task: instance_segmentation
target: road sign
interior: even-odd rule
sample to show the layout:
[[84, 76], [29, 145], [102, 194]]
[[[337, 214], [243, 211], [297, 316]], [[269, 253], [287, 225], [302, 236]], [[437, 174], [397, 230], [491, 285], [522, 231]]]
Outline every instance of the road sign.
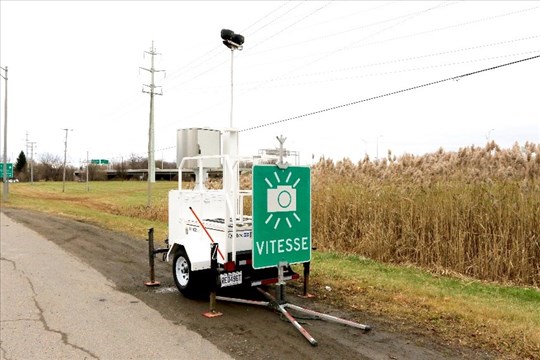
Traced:
[[[13, 178], [13, 163], [6, 163], [7, 171], [7, 178], [9, 179]], [[0, 163], [0, 178], [4, 179], [3, 178], [4, 174], [3, 167], [3, 163]]]
[[290, 166], [285, 169], [281, 169], [275, 165], [256, 165], [253, 169], [253, 240], [252, 265], [255, 269], [279, 266], [279, 262], [286, 262], [290, 264], [308, 262], [311, 258], [311, 198], [310, 167]]
[[109, 163], [109, 160], [103, 159], [92, 159], [91, 162], [91, 164], [106, 165], [110, 164]]

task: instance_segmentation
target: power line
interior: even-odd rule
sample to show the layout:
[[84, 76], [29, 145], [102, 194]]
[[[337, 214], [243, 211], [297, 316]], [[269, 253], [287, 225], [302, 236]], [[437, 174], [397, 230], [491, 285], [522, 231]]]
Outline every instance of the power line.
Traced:
[[[293, 83], [289, 82], [278, 84], [279, 79], [273, 80], [274, 84], [273, 86], [267, 86], [264, 88], [292, 87], [296, 86], [316, 84], [356, 79], [381, 76], [396, 74], [440, 68], [484, 61], [489, 60], [519, 56], [534, 54], [540, 52], [540, 50], [534, 50], [532, 51], [522, 52], [503, 55], [458, 61], [422, 66], [386, 71], [377, 72], [354, 75], [335, 77], [328, 79], [315, 80]], [[252, 87], [244, 87], [243, 92], [248, 92], [257, 88], [256, 84]], [[282, 80], [294, 79], [294, 77]], [[304, 76], [298, 76], [295, 78], [300, 78]], [[319, 73], [322, 75], [325, 73]]]
[[[402, 93], [438, 84], [452, 80], [456, 81], [466, 77], [489, 71], [508, 66], [540, 58], [540, 54], [536, 56], [530, 57], [518, 60], [471, 72], [443, 79], [395, 91], [363, 99], [356, 101], [327, 108], [275, 121], [239, 130], [241, 132], [249, 131], [290, 121], [335, 110], [354, 105]], [[173, 149], [175, 146], [171, 146], [156, 151], [159, 151]]]
[[[283, 28], [279, 31], [275, 33], [263, 40], [258, 42], [249, 48], [252, 49], [269, 40], [277, 36], [285, 31], [301, 22], [323, 9], [329, 5], [329, 3], [326, 3], [326, 4], [312, 11], [306, 15], [292, 23]], [[295, 9], [302, 4], [299, 4], [298, 6], [290, 10], [291, 11]]]
[[513, 11], [491, 16], [455, 24], [432, 29], [391, 38], [369, 43], [365, 43], [356, 45], [350, 48], [355, 48], [368, 46], [373, 45], [377, 45], [388, 42], [404, 39], [421, 35], [431, 34], [432, 33], [447, 30], [489, 21], [530, 11], [539, 9], [539, 6]]
[[[198, 68], [216, 58], [221, 53], [217, 52], [221, 49], [221, 46], [216, 46], [197, 57], [185, 65], [171, 72], [169, 76], [162, 81], [169, 83], [180, 77], [193, 72]], [[125, 100], [126, 106], [118, 106], [115, 114], [110, 117], [112, 119], [122, 118], [127, 114], [134, 111], [130, 106], [135, 102], [137, 95], [135, 93]], [[225, 60], [193, 76], [187, 80], [176, 85], [169, 86], [169, 90], [174, 90], [180, 86], [192, 81], [209, 72], [219, 66], [223, 65], [227, 61]], [[287, 5], [287, 3], [284, 3], [250, 25], [246, 29], [248, 29], [267, 18], [278, 10]], [[250, 33], [250, 36], [271, 24], [275, 21], [283, 16], [284, 14]], [[246, 30], [241, 31], [245, 34]]]
[[[247, 33], [250, 28], [251, 28], [282, 8], [286, 6], [289, 3], [285, 2], [278, 7], [271, 11], [267, 14], [247, 27], [243, 29], [242, 29], [241, 33]], [[265, 24], [261, 26], [255, 30], [249, 33], [252, 35], [257, 32], [272, 24], [273, 23], [278, 20], [286, 14], [286, 13], [279, 16], [268, 23]]]
[[[216, 46], [202, 55], [196, 58], [184, 66], [172, 72], [172, 76], [169, 77], [169, 81], [190, 73], [191, 72], [214, 59], [221, 54], [221, 46]], [[241, 31], [241, 33], [246, 33], [248, 29], [267, 18], [278, 10], [287, 5], [287, 3], [284, 3], [270, 12]], [[205, 70], [185, 81], [184, 84], [193, 80], [205, 74], [219, 66], [223, 65], [226, 61], [222, 61], [206, 70]], [[250, 32], [250, 36], [273, 23], [292, 10], [301, 5], [301, 3], [292, 9], [272, 20], [268, 23]], [[183, 83], [180, 84], [171, 88], [172, 90]]]
[[393, 23], [371, 34], [370, 34], [359, 40], [356, 40], [348, 45], [332, 51], [324, 53], [320, 56], [314, 59], [310, 59], [310, 61], [299, 66], [276, 78], [264, 80], [260, 85], [250, 88], [250, 91], [256, 90], [260, 87], [273, 81], [282, 79], [290, 74], [306, 68], [330, 56], [334, 56], [336, 54], [346, 50], [361, 42], [385, 32], [428, 12], [451, 5], [453, 4], [440, 4], [435, 6], [431, 6], [428, 8], [408, 14], [402, 19], [398, 22]]
[[[414, 60], [418, 60], [433, 57], [480, 49], [502, 45], [505, 45], [521, 41], [535, 39], [540, 37], [540, 35], [531, 35], [531, 36], [485, 44], [450, 50], [427, 54], [395, 59], [361, 65], [316, 72], [289, 76], [282, 76], [278, 78], [274, 78], [255, 82], [251, 82], [253, 85], [268, 82], [274, 82], [282, 80], [294, 79], [321, 75], [354, 70], [378, 66], [383, 65], [387, 65], [406, 62]], [[248, 85], [249, 83], [243, 83]]]
[[[268, 52], [275, 52], [278, 50], [296, 46], [312, 42], [320, 42], [327, 39], [326, 43], [331, 43], [328, 39], [342, 36], [344, 34], [367, 29], [377, 26], [392, 23], [392, 24], [383, 29], [371, 34], [363, 39], [357, 40], [351, 44], [349, 46], [379, 34], [381, 31], [385, 31], [421, 14], [428, 11], [433, 10], [433, 8], [426, 9], [418, 10], [415, 11], [385, 19], [376, 21], [336, 32], [331, 33], [327, 33], [309, 39], [287, 44], [272, 48], [256, 52], [250, 52], [247, 56], [259, 55]], [[444, 3], [435, 8], [438, 9], [456, 4], [454, 3], [444, 5]], [[324, 56], [328, 56], [328, 54], [333, 54], [336, 50], [332, 50], [325, 53]], [[376, 43], [370, 43], [375, 45]], [[395, 22], [397, 20], [401, 21]]]
[[367, 98], [352, 102], [335, 106], [288, 118], [243, 129], [239, 132], [249, 131], [257, 129], [306, 117], [343, 108], [346, 107], [394, 95], [438, 84], [452, 80], [459, 80], [466, 77], [508, 66], [535, 59], [540, 58], [540, 55], [531, 57], [487, 68], [447, 78], [407, 88]]

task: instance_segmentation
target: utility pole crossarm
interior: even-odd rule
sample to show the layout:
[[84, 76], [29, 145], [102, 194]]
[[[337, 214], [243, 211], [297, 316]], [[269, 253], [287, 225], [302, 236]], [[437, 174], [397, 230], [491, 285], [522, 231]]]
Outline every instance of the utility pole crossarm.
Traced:
[[145, 86], [151, 89], [150, 91], [145, 91], [143, 87], [143, 89], [142, 92], [156, 95], [163, 95], [162, 91], [161, 89], [161, 93], [159, 93], [153, 92], [153, 90], [158, 88], [162, 89], [162, 86], [157, 86], [153, 84], [147, 85], [148, 84], [143, 84], [143, 86]]

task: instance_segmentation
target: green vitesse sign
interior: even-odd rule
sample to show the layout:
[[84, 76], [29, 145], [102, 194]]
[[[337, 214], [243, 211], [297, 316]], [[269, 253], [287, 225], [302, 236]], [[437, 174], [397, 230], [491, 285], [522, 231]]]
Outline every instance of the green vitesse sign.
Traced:
[[[8, 179], [13, 178], [13, 163], [6, 163], [7, 173], [7, 175], [6, 173]], [[4, 174], [3, 167], [3, 163], [0, 163], [0, 178], [3, 178]]]
[[310, 167], [290, 166], [283, 170], [274, 165], [256, 165], [253, 169], [253, 240], [252, 265], [255, 269], [271, 267], [277, 267], [280, 262], [286, 262], [290, 264], [308, 262], [311, 258], [311, 198]]

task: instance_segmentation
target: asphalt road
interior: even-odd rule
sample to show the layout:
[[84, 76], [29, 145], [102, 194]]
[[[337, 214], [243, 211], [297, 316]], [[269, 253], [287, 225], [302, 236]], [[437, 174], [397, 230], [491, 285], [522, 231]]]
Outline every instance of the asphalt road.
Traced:
[[13, 221], [1, 212], [1, 256], [0, 271], [1, 275], [0, 316], [1, 323], [0, 342], [0, 356], [2, 360], [27, 359], [227, 359], [231, 357], [193, 331], [180, 324], [174, 324], [134, 296], [116, 290], [115, 285], [98, 272], [37, 233]]

